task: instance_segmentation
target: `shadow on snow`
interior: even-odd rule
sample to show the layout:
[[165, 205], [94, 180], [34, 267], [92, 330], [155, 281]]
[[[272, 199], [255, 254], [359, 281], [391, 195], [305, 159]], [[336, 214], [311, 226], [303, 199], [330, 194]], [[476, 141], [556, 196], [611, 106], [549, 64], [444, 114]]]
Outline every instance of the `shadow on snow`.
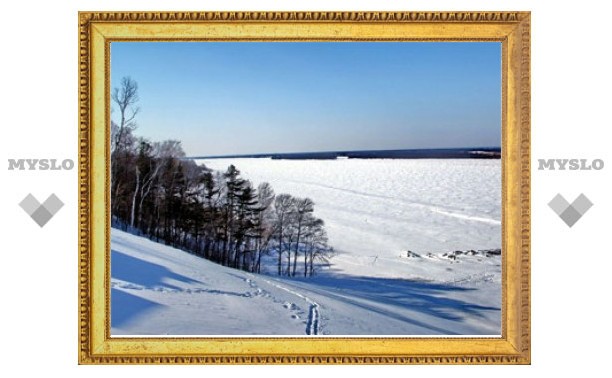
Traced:
[[[167, 292], [184, 292], [198, 294], [224, 295], [242, 297], [250, 297], [250, 293], [246, 292], [242, 293], [217, 289], [195, 288], [184, 289], [167, 282], [172, 280], [189, 284], [204, 284], [203, 282], [178, 274], [163, 266], [129, 256], [116, 250], [111, 250], [111, 278], [121, 280], [138, 286], [135, 287], [128, 286], [123, 289], [149, 290]], [[125, 325], [141, 316], [150, 310], [164, 305], [133, 295], [127, 291], [111, 288], [111, 327], [120, 327]]]
[[407, 315], [405, 310], [417, 312], [441, 319], [460, 322], [467, 317], [473, 317], [484, 318], [483, 312], [492, 311], [500, 311], [500, 307], [486, 306], [471, 303], [455, 298], [449, 298], [445, 293], [464, 291], [471, 291], [476, 289], [455, 286], [447, 284], [403, 279], [340, 275], [333, 277], [319, 277], [313, 282], [303, 279], [298, 279], [291, 281], [303, 289], [353, 305], [391, 318], [427, 329], [435, 333], [451, 335], [457, 335], [457, 332], [421, 322]]
[[141, 315], [162, 305], [133, 295], [123, 291], [112, 288], [111, 291], [111, 327], [121, 327], [130, 323], [130, 321]]
[[168, 280], [173, 280], [189, 284], [196, 284], [201, 282], [182, 275], [177, 274], [163, 266], [129, 256], [116, 250], [111, 250], [111, 277], [114, 278], [139, 285], [148, 288], [162, 287], [177, 290], [182, 290], [181, 288], [169, 283]]
[[[313, 279], [296, 278], [279, 280], [272, 276], [264, 276], [280, 283], [284, 282], [321, 296], [333, 299], [403, 322], [424, 328], [434, 333], [449, 335], [457, 335], [456, 331], [442, 328], [430, 323], [425, 323], [411, 317], [409, 312], [417, 312], [444, 320], [460, 322], [467, 317], [484, 318], [483, 312], [500, 311], [499, 307], [479, 305], [455, 298], [449, 298], [447, 293], [471, 291], [475, 289], [439, 283], [404, 279], [341, 275], [329, 276], [320, 276]], [[167, 281], [172, 280], [189, 284], [205, 284], [200, 281], [175, 273], [163, 266], [129, 256], [112, 249], [111, 262], [111, 277], [135, 284], [147, 289], [163, 288], [178, 291], [185, 291]], [[162, 305], [140, 297], [135, 296], [125, 291], [113, 288], [111, 292], [111, 327], [120, 327], [158, 306]], [[200, 288], [192, 288], [190, 292], [227, 295], [248, 296], [248, 293], [239, 293], [220, 290]], [[243, 279], [243, 277], [229, 272], [228, 275]]]

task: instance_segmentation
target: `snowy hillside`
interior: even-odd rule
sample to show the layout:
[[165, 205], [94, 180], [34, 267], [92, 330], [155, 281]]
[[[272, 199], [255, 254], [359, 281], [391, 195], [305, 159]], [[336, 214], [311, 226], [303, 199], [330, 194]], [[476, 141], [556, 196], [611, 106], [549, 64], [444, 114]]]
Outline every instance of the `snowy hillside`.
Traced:
[[[492, 335], [500, 335], [501, 259], [499, 255], [482, 252], [444, 256], [443, 254], [398, 256], [394, 261], [405, 277], [376, 277], [357, 274], [350, 275], [330, 269], [310, 279], [283, 279], [226, 268], [184, 252], [112, 228], [111, 239], [111, 336], [130, 335], [192, 335], [196, 336], [221, 335], [231, 336], [250, 335]], [[357, 272], [380, 262], [362, 258], [352, 260]], [[428, 280], [413, 277], [433, 277]]]

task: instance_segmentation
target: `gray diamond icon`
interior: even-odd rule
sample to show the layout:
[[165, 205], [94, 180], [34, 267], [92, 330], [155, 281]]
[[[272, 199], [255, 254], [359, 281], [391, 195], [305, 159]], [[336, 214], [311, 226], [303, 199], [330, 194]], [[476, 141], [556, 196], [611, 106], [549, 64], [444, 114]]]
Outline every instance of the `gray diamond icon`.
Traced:
[[45, 207], [41, 205], [38, 209], [31, 214], [31, 218], [41, 227], [43, 227], [53, 216]]
[[584, 194], [580, 194], [574, 201], [571, 206], [575, 209], [582, 215], [584, 215], [593, 205], [593, 204]]
[[22, 209], [42, 228], [63, 206], [63, 202], [54, 194], [52, 194], [41, 204], [32, 194], [28, 194], [19, 204]]
[[548, 204], [551, 209], [571, 228], [594, 204], [583, 194], [580, 194], [571, 204], [560, 194], [557, 194]]
[[562, 220], [570, 227], [572, 227], [582, 216], [582, 214], [572, 206], [568, 206], [566, 210], [564, 211], [559, 215]]
[[570, 205], [568, 201], [560, 194], [557, 194], [548, 204], [551, 209], [558, 215], [560, 216]]
[[42, 205], [46, 209], [53, 215], [57, 213], [61, 208], [64, 204], [63, 203], [55, 194], [51, 194], [47, 199]]
[[28, 194], [19, 204], [25, 212], [29, 215], [31, 215], [39, 208], [40, 204], [38, 200], [31, 194]]

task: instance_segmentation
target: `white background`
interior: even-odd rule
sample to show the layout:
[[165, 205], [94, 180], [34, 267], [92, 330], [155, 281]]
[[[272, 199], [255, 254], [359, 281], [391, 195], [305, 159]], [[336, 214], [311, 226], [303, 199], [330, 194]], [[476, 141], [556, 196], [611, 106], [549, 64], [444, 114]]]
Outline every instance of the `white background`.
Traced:
[[[606, 232], [610, 233], [610, 171], [612, 164], [609, 139], [612, 78], [609, 54], [610, 48], [609, 13], [602, 1], [584, 0], [572, 3], [523, 1], [350, 1], [291, 1], [281, 4], [277, 1], [214, 1], [124, 0], [47, 2], [17, 1], [2, 3], [0, 59], [1, 161], [4, 167], [0, 167], [1, 201], [0, 315], [3, 374], [14, 369], [20, 374], [56, 372], [63, 376], [120, 377], [136, 374], [154, 377], [178, 373], [188, 376], [229, 373], [265, 375], [355, 374], [409, 374], [473, 376], [538, 376], [549, 373], [583, 374], [587, 371], [607, 370], [608, 346], [611, 334], [609, 313], [611, 249]], [[77, 280], [77, 171], [8, 171], [8, 158], [70, 158], [78, 162], [77, 125], [78, 118], [77, 77], [78, 10], [250, 10], [532, 10], [532, 264], [532, 365], [528, 367], [421, 366], [415, 367], [313, 367], [85, 366], [77, 366], [78, 333]], [[596, 205], [570, 230], [546, 205], [558, 191], [571, 200], [583, 191]], [[67, 204], [42, 230], [16, 205], [30, 192], [43, 201], [53, 191]], [[607, 165], [603, 171], [537, 172], [537, 158], [601, 158]]]

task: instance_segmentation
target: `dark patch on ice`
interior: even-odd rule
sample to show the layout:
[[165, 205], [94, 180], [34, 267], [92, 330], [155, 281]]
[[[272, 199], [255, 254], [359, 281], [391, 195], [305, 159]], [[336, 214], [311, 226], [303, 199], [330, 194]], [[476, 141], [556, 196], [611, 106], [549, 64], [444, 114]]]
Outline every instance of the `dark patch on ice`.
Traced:
[[[487, 257], [500, 256], [501, 254], [501, 249], [490, 249], [486, 250], [470, 250], [464, 251], [458, 250], [450, 252], [444, 253], [440, 256], [452, 260], [456, 260], [460, 255], [473, 256], [478, 255]], [[434, 257], [430, 252], [426, 255], [429, 257]]]

